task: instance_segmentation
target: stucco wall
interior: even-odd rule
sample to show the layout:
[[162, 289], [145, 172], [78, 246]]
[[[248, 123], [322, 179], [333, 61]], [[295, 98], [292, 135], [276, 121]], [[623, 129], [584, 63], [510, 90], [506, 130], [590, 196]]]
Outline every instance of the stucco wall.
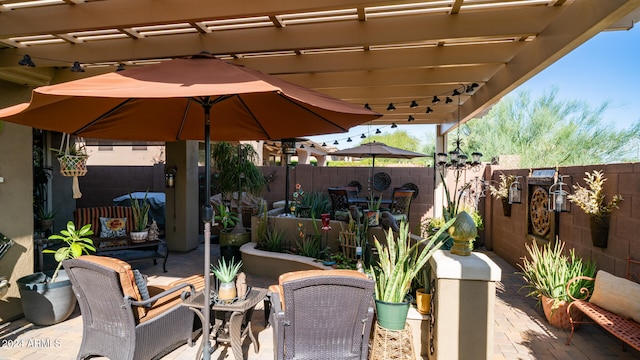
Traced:
[[[19, 278], [33, 272], [33, 226], [32, 193], [32, 128], [3, 122], [3, 128], [0, 134], [0, 176], [5, 180], [0, 186], [0, 232], [15, 241], [15, 245], [10, 248], [4, 257], [0, 261], [0, 276], [7, 276], [11, 285], [7, 294], [0, 301], [0, 323], [21, 316], [22, 312], [18, 291], [15, 281]], [[0, 108], [28, 100], [30, 95], [30, 89], [24, 87], [7, 85], [0, 82]]]

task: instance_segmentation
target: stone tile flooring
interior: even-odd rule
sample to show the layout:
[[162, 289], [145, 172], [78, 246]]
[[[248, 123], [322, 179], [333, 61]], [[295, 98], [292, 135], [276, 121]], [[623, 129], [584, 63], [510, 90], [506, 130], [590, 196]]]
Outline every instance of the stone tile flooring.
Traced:
[[[494, 360], [536, 359], [540, 360], [589, 359], [593, 360], [608, 359], [640, 359], [640, 353], [632, 349], [623, 352], [620, 342], [595, 325], [584, 326], [576, 332], [571, 346], [564, 345], [568, 333], [550, 326], [546, 322], [541, 310], [535, 307], [535, 300], [526, 297], [517, 291], [523, 284], [522, 279], [513, 272], [517, 270], [490, 251], [485, 253], [502, 268], [502, 280], [498, 287], [495, 311], [494, 340]], [[80, 312], [76, 311], [69, 320], [47, 327], [34, 326], [23, 319], [0, 325], [0, 360], [50, 360], [75, 359], [80, 346], [82, 333], [82, 322]], [[161, 264], [155, 265], [150, 261], [134, 263], [143, 273], [148, 274], [150, 283], [157, 284], [166, 284], [176, 279], [203, 272], [203, 243], [197, 249], [184, 253], [170, 253], [167, 265], [168, 273], [163, 273]], [[245, 340], [244, 353], [247, 359], [258, 360], [273, 359], [272, 333], [270, 327], [265, 328], [262, 304], [258, 304], [252, 320], [252, 328], [261, 346], [257, 355]], [[198, 343], [193, 347], [183, 345], [162, 359], [195, 359]], [[211, 359], [233, 359], [231, 349], [226, 346], [219, 346], [212, 355]], [[252, 276], [248, 276], [248, 285], [263, 287], [268, 286], [273, 280]], [[219, 257], [218, 245], [212, 245], [212, 261]]]

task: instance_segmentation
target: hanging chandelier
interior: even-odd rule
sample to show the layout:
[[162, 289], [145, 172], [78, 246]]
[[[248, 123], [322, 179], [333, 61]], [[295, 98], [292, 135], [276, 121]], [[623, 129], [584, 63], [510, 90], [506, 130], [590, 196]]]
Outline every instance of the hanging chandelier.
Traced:
[[473, 152], [470, 159], [461, 148], [463, 143], [460, 137], [460, 126], [461, 92], [456, 89], [452, 92], [452, 96], [457, 96], [458, 101], [457, 108], [457, 122], [458, 124], [454, 150], [450, 151], [448, 154], [443, 152], [436, 154], [436, 166], [442, 170], [446, 169], [463, 170], [471, 169], [475, 171], [479, 171], [481, 163], [482, 152]]

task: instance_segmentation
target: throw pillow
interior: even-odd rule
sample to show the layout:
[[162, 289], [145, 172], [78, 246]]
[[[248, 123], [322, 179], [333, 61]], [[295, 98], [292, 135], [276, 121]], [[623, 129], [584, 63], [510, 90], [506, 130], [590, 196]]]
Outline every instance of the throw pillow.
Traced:
[[107, 238], [122, 237], [127, 235], [126, 230], [126, 224], [127, 218], [110, 218], [100, 217], [101, 228], [100, 235], [101, 238]]
[[636, 322], [640, 322], [640, 302], [637, 300], [640, 299], [640, 284], [634, 282], [624, 278], [618, 277], [604, 271], [599, 270], [596, 275], [594, 290], [592, 295], [589, 301], [594, 304], [604, 309], [621, 316], [635, 320]]
[[[135, 269], [133, 271], [135, 281], [139, 291], [141, 298], [142, 301], [147, 300], [151, 297], [150, 296], [147, 285], [147, 280], [145, 275], [141, 274], [139, 270]], [[147, 307], [151, 307], [151, 303], [144, 306]]]

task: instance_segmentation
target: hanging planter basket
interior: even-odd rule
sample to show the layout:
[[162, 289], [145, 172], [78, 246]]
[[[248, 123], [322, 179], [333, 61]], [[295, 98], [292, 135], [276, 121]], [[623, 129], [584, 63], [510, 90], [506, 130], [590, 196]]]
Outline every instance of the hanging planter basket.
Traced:
[[57, 158], [60, 164], [60, 173], [64, 176], [69, 177], [73, 177], [73, 198], [78, 199], [83, 195], [80, 191], [77, 177], [86, 175], [87, 171], [86, 164], [88, 157], [84, 152], [84, 142], [82, 138], [79, 138], [75, 144], [70, 145], [70, 135], [65, 133], [62, 139], [58, 157]]
[[86, 175], [87, 171], [86, 166], [86, 162], [89, 156], [67, 155], [62, 155], [57, 158], [60, 164], [60, 171], [63, 176], [71, 177], [82, 176]]

